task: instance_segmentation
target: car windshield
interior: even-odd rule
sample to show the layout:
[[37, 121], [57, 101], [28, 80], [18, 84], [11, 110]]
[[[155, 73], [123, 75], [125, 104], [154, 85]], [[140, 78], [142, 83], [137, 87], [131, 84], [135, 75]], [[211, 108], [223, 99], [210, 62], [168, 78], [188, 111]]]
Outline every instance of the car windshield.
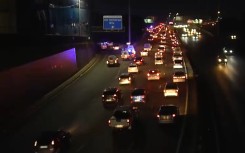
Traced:
[[176, 114], [177, 112], [177, 107], [175, 106], [161, 106], [159, 113], [159, 114], [163, 115], [167, 115]]
[[181, 76], [185, 75], [185, 72], [178, 71], [173, 74], [176, 76]]
[[166, 89], [177, 89], [178, 87], [176, 83], [167, 83], [166, 85]]
[[135, 89], [132, 93], [133, 97], [135, 95], [144, 95], [145, 93], [145, 89]]

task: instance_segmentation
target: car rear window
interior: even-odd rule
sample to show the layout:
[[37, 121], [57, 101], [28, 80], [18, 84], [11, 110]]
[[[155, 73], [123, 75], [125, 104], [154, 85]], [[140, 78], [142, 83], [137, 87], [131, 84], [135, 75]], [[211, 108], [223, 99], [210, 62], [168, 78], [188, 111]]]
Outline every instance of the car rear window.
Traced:
[[118, 119], [126, 119], [130, 118], [130, 112], [125, 110], [126, 111], [120, 110], [116, 111], [115, 110], [114, 116]]

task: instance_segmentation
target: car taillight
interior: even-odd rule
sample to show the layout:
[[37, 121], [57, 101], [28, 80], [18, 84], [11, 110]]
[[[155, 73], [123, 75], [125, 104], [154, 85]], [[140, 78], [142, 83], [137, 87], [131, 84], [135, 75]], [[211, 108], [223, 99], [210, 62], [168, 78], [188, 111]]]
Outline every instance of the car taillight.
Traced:
[[116, 97], [118, 95], [115, 94], [112, 96]]
[[131, 122], [129, 121], [131, 120], [127, 119], [127, 123]]
[[157, 118], [160, 118], [160, 115], [158, 113]]
[[55, 143], [53, 139], [51, 143], [53, 146]]
[[145, 96], [143, 95], [140, 97], [145, 98]]
[[112, 121], [108, 120], [108, 124], [112, 123], [110, 122]]
[[121, 78], [118, 79], [121, 80]]
[[172, 114], [172, 117], [175, 117], [176, 115], [177, 114]]
[[157, 77], [158, 76], [161, 74], [157, 73]]
[[147, 75], [148, 76], [150, 76], [149, 72]]
[[105, 95], [102, 95], [102, 97], [105, 97]]
[[131, 78], [131, 77], [129, 77], [128, 79], [130, 82]]

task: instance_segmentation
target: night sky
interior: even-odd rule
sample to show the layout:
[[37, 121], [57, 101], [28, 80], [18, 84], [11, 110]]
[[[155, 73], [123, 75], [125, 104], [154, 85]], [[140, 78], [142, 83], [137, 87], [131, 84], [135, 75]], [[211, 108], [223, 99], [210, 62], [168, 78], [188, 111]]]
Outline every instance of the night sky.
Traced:
[[[132, 13], [144, 15], [167, 15], [169, 12], [182, 14], [183, 15], [204, 16], [214, 16], [219, 9], [223, 17], [229, 17], [240, 18], [245, 15], [244, 7], [241, 0], [150, 0], [148, 3], [147, 0], [130, 0], [131, 4], [131, 9]], [[93, 3], [93, 8], [97, 11], [105, 13], [112, 13], [123, 12], [127, 11], [128, 4], [128, 0], [91, 0]]]

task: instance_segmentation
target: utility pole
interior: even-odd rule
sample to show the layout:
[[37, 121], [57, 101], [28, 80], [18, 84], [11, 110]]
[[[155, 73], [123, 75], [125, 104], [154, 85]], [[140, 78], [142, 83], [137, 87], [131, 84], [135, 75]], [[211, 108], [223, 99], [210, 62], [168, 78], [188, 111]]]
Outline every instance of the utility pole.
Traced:
[[131, 13], [130, 4], [130, 0], [128, 0], [128, 43], [132, 44], [131, 43]]

